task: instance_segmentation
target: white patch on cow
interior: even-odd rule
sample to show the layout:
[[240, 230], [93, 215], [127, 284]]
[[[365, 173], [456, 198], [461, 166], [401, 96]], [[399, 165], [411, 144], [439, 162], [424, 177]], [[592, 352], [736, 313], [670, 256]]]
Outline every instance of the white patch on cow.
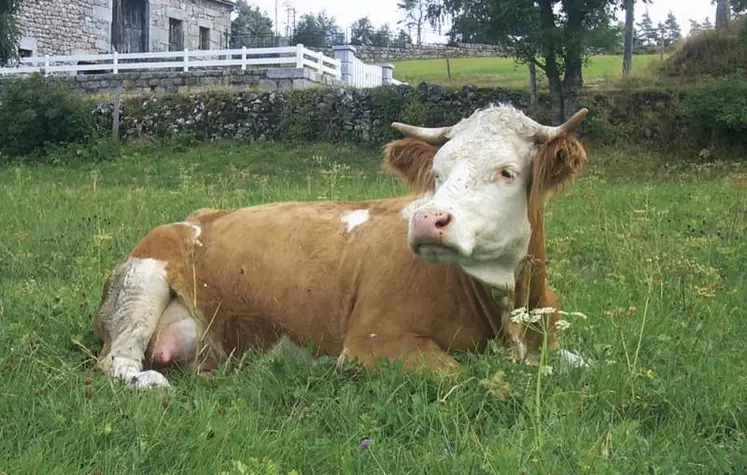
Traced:
[[369, 333], [369, 338], [374, 338], [378, 336], [377, 333], [371, 333], [370, 335]]
[[[531, 163], [535, 145], [532, 135], [538, 125], [519, 111], [509, 106], [480, 110], [450, 128], [450, 140], [440, 147], [433, 160], [432, 172], [436, 181], [436, 187], [432, 195], [412, 202], [402, 214], [410, 219], [419, 210], [447, 214], [452, 217], [448, 228], [440, 234], [440, 245], [420, 244], [408, 233], [409, 246], [425, 260], [449, 264], [458, 264], [468, 273], [489, 285], [497, 287], [513, 286], [513, 275], [521, 258], [525, 255], [531, 233], [528, 217], [527, 187], [531, 174]], [[503, 176], [505, 170], [509, 176]]]
[[185, 221], [183, 221], [175, 224], [178, 224], [188, 226], [192, 228], [192, 232], [193, 236], [192, 236], [198, 246], [202, 246], [203, 245], [200, 239], [198, 238], [201, 236], [202, 230], [200, 226], [196, 224]]
[[158, 372], [153, 370], [149, 370], [136, 373], [128, 382], [129, 385], [138, 388], [154, 388], [169, 387], [170, 385], [165, 376]]
[[417, 197], [412, 201], [407, 204], [400, 212], [400, 214], [405, 220], [409, 220], [412, 215], [425, 203], [432, 197], [432, 193], [428, 193]]
[[[112, 338], [108, 353], [102, 357], [99, 364], [106, 374], [129, 382], [135, 377], [141, 374], [142, 362], [146, 348], [159, 320], [171, 297], [164, 263], [154, 259], [131, 258], [120, 267], [110, 284], [110, 288], [100, 309], [100, 322]], [[149, 374], [144, 377], [148, 385], [159, 378]], [[162, 387], [164, 382], [157, 382]]]
[[560, 358], [560, 368], [563, 370], [567, 370], [572, 368], [585, 367], [589, 366], [587, 362], [578, 354], [572, 351], [564, 349], [559, 350]]
[[341, 221], [347, 225], [347, 232], [349, 233], [353, 231], [356, 227], [368, 221], [369, 217], [369, 211], [365, 209], [359, 209], [361, 210], [356, 210], [345, 213], [341, 218]]

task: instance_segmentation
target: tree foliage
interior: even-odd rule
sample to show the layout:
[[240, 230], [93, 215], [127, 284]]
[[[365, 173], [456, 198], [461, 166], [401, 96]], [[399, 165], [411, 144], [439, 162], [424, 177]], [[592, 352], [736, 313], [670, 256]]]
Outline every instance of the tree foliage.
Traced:
[[374, 26], [368, 17], [365, 16], [353, 22], [350, 31], [350, 43], [354, 45], [372, 45], [375, 32]]
[[329, 15], [324, 11], [315, 14], [305, 14], [301, 16], [298, 22], [292, 40], [292, 44], [300, 43], [308, 47], [325, 48], [330, 47], [335, 44], [342, 44], [344, 37], [343, 31], [336, 23], [335, 18]]
[[403, 25], [410, 31], [415, 30], [416, 44], [418, 45], [422, 44], [422, 34], [429, 17], [429, 12], [434, 8], [438, 7], [437, 0], [403, 0], [397, 4], [398, 8], [405, 12], [405, 18], [398, 23]]
[[16, 18], [16, 14], [20, 5], [20, 0], [0, 0], [0, 66], [6, 65], [11, 61], [17, 58], [18, 54], [20, 39], [20, 33]]
[[621, 0], [443, 0], [429, 6], [428, 17], [434, 25], [451, 16], [452, 26], [448, 33], [452, 40], [496, 44], [502, 46], [520, 62], [533, 64], [547, 76], [552, 101], [555, 121], [560, 122], [576, 111], [579, 105], [579, 95], [583, 84], [582, 69], [584, 61], [592, 51], [600, 46], [600, 40], [609, 47], [610, 36], [618, 46], [622, 32], [620, 26], [612, 23], [615, 11], [624, 5]]
[[266, 46], [268, 39], [273, 37], [273, 22], [267, 15], [260, 11], [257, 6], [252, 6], [242, 0], [238, 4], [238, 16], [232, 21], [230, 43], [232, 48], [249, 47], [257, 47]]
[[663, 38], [665, 46], [676, 43], [678, 41], [682, 38], [681, 30], [679, 25], [674, 15], [671, 10], [670, 10], [664, 23], [663, 24]]

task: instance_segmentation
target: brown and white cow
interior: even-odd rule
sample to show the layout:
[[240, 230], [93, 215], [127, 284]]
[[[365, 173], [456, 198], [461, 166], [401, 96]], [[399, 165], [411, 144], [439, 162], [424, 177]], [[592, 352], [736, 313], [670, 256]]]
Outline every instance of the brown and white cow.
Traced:
[[[157, 369], [176, 363], [208, 371], [232, 355], [237, 356], [249, 349], [269, 350], [284, 337], [304, 347], [312, 341], [315, 355], [325, 354], [358, 360], [373, 368], [378, 358], [401, 359], [406, 369], [423, 365], [440, 372], [458, 370], [459, 365], [449, 352], [482, 350], [493, 337], [515, 349], [520, 357], [538, 350], [542, 336], [508, 320], [513, 306], [557, 307], [557, 299], [546, 282], [542, 210], [544, 198], [576, 176], [586, 161], [584, 148], [572, 133], [588, 113], [584, 108], [559, 128], [540, 125], [509, 105], [499, 105], [480, 110], [450, 127], [427, 129], [396, 123], [392, 126], [408, 137], [386, 145], [384, 167], [411, 185], [415, 194], [378, 200], [350, 202], [282, 202], [229, 210], [199, 209], [182, 222], [160, 225], [146, 234], [106, 281], [94, 323], [95, 331], [104, 344], [97, 365], [109, 376], [120, 378], [139, 386], [168, 386], [166, 378]], [[556, 315], [549, 315], [551, 332]], [[556, 347], [553, 333], [549, 345]]]

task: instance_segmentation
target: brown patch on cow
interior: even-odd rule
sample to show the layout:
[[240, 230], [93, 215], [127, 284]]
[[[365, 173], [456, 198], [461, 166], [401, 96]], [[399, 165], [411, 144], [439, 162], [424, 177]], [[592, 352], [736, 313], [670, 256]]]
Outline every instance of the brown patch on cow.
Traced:
[[[529, 219], [532, 230], [527, 255], [522, 263], [522, 268], [515, 287], [515, 307], [525, 306], [529, 309], [548, 307], [558, 308], [559, 303], [557, 297], [550, 287], [547, 279], [545, 238], [544, 233], [544, 202], [547, 197], [564, 189], [578, 174], [586, 163], [586, 152], [580, 141], [574, 135], [560, 134], [541, 146], [533, 160], [532, 180], [529, 189]], [[552, 348], [557, 347], [555, 327], [559, 315], [555, 313], [547, 316], [545, 327], [548, 332], [548, 345]], [[527, 329], [526, 344], [530, 350], [540, 348], [543, 338], [542, 333]]]
[[533, 200], [544, 200], [548, 195], [560, 192], [575, 178], [584, 166], [587, 160], [585, 149], [578, 138], [572, 135], [560, 134], [541, 146], [533, 159], [532, 179], [530, 189], [530, 206], [534, 205]]
[[398, 177], [403, 183], [409, 186], [416, 192], [423, 192], [432, 190], [436, 184], [430, 172], [433, 160], [440, 147], [428, 143], [422, 140], [408, 137], [388, 143], [384, 148], [384, 159], [382, 168]]

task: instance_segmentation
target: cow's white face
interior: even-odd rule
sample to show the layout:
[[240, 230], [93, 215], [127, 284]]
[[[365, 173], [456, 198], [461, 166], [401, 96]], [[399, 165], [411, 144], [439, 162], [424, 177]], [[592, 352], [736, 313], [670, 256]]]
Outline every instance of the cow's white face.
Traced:
[[407, 209], [408, 227], [407, 243], [412, 252], [424, 259], [433, 262], [460, 265], [466, 272], [495, 287], [513, 287], [519, 263], [526, 253], [531, 234], [531, 228], [528, 216], [529, 186], [531, 182], [532, 160], [538, 148], [536, 139], [538, 128], [544, 133], [554, 130], [537, 124], [519, 111], [510, 107], [503, 106], [479, 111], [451, 127], [442, 129], [421, 129], [435, 133], [440, 130], [443, 144], [434, 157], [431, 169], [435, 182], [434, 191], [420, 197]]

